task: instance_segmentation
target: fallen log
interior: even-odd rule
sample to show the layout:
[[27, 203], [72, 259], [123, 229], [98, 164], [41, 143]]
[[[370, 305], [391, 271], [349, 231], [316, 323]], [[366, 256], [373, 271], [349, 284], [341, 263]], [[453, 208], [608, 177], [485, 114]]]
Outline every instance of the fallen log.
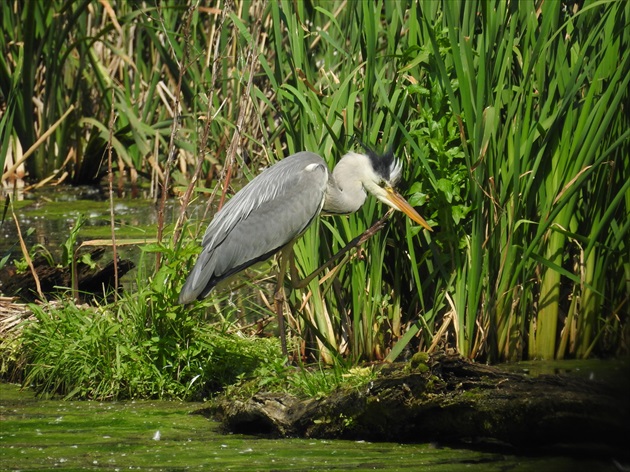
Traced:
[[[93, 267], [83, 262], [77, 261], [75, 274], [77, 281], [79, 296], [87, 301], [94, 297], [102, 299], [104, 294], [111, 293], [115, 284], [114, 263], [110, 261], [102, 267], [97, 266]], [[72, 286], [72, 271], [70, 267], [51, 265], [48, 259], [40, 255], [33, 259], [33, 265], [40, 283], [41, 291], [47, 298], [69, 290]], [[1, 290], [6, 297], [17, 297], [24, 301], [33, 302], [38, 298], [35, 281], [30, 270], [21, 272], [12, 264], [0, 271]], [[118, 258], [118, 279], [136, 266], [132, 261]], [[93, 262], [101, 259], [105, 252], [105, 248], [90, 248], [88, 253]]]
[[363, 388], [339, 390], [322, 399], [301, 399], [285, 394], [261, 392], [246, 400], [222, 398], [211, 412], [220, 420], [227, 431], [281, 437], [334, 438], [375, 441], [497, 444], [519, 448], [546, 448], [567, 445], [571, 447], [591, 447], [628, 454], [630, 450], [630, 399], [627, 370], [622, 373], [625, 382], [621, 387], [566, 375], [543, 375], [535, 377], [505, 371], [495, 367], [473, 363], [457, 356], [435, 355], [413, 367], [408, 364], [383, 365], [379, 376]]

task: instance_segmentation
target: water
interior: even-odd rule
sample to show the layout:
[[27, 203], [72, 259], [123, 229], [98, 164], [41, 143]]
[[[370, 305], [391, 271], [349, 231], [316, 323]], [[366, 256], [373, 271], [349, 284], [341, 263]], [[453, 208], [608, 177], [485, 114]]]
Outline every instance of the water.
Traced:
[[[76, 249], [80, 243], [93, 240], [111, 240], [110, 203], [102, 189], [91, 187], [48, 187], [26, 194], [20, 195], [22, 199], [13, 201], [14, 210], [20, 225], [20, 230], [26, 246], [30, 253], [49, 253], [57, 263], [61, 260], [62, 246], [70, 236], [70, 232], [81, 214], [85, 220], [79, 231]], [[154, 264], [154, 258], [150, 256], [141, 261], [141, 246], [148, 242], [155, 242], [158, 217], [157, 204], [148, 199], [125, 197], [114, 199], [114, 217], [118, 256], [132, 261], [137, 266], [142, 263], [149, 272]], [[0, 260], [8, 255], [8, 262], [23, 259], [16, 225], [9, 211], [0, 223]], [[212, 215], [208, 215], [206, 222], [201, 221], [205, 212], [206, 200], [202, 197], [192, 203], [186, 210], [194, 229], [198, 223], [203, 229]], [[165, 210], [165, 233], [164, 242], [168, 241], [180, 210], [179, 201], [170, 199], [167, 203]], [[132, 289], [136, 276], [136, 268], [123, 277], [122, 283], [125, 288]], [[98, 264], [103, 265], [113, 259], [112, 247], [104, 244], [105, 253]], [[79, 256], [91, 248], [87, 247], [78, 250]]]
[[263, 439], [251, 436], [221, 434], [219, 424], [195, 413], [204, 404], [160, 401], [107, 402], [42, 400], [14, 385], [0, 384], [0, 470], [7, 471], [62, 470], [67, 471], [103, 470], [114, 471], [132, 470], [153, 471], [213, 470], [254, 471], [289, 470], [293, 471], [312, 470], [414, 470], [448, 472], [471, 471], [489, 472], [500, 471], [617, 471], [613, 461], [561, 456], [526, 456], [443, 447], [432, 444], [373, 443], [357, 441], [303, 439]]
[[[97, 188], [89, 187], [50, 187], [25, 195], [23, 200], [13, 202], [23, 238], [28, 249], [39, 243], [44, 246], [54, 255], [60, 254], [60, 245], [69, 237], [70, 231], [79, 215], [84, 215], [85, 221], [79, 233], [80, 241], [111, 238], [110, 219], [110, 203], [103, 192]], [[114, 199], [114, 215], [117, 239], [152, 240], [156, 237], [157, 213], [157, 204], [150, 200], [126, 197]], [[17, 231], [10, 212], [0, 226], [0, 256], [9, 252], [15, 257], [21, 257]], [[165, 209], [165, 225], [172, 226], [179, 215], [179, 205], [177, 201], [169, 200]], [[187, 212], [194, 222], [201, 218], [205, 208], [204, 201], [197, 201], [188, 208]], [[123, 252], [126, 247], [120, 247]]]

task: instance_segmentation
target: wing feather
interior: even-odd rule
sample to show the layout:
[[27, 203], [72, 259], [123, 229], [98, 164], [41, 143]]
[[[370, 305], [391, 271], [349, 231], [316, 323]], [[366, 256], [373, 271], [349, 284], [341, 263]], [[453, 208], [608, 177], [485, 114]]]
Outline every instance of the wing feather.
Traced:
[[203, 249], [180, 294], [180, 303], [185, 303], [206, 296], [219, 281], [259, 261], [269, 257], [304, 232], [322, 209], [328, 178], [328, 170], [322, 158], [313, 153], [303, 152], [288, 157], [265, 170], [233, 196], [215, 216], [205, 232], [202, 243]]

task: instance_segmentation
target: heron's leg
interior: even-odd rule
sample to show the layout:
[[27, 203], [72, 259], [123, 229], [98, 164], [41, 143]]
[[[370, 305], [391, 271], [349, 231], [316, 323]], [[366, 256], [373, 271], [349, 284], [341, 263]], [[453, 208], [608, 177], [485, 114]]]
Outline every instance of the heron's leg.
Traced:
[[383, 228], [394, 210], [389, 210], [386, 214], [369, 228], [351, 241], [343, 248], [317, 269], [306, 277], [300, 280], [295, 263], [294, 258], [293, 243], [289, 244], [282, 250], [280, 266], [275, 296], [274, 298], [283, 354], [288, 358], [286, 335], [283, 312], [285, 299], [283, 283], [288, 263], [290, 265], [291, 277], [291, 283], [294, 289], [300, 289], [305, 287], [319, 274], [324, 270], [329, 267], [353, 248], [361, 245]]
[[391, 208], [385, 215], [364, 232], [352, 240], [338, 252], [327, 261], [314, 271], [303, 279], [300, 280], [294, 262], [292, 249], [290, 254], [291, 262], [291, 282], [294, 289], [300, 289], [305, 287], [318, 275], [324, 270], [330, 267], [335, 262], [353, 248], [360, 246], [382, 229], [389, 218], [393, 211]]
[[286, 336], [286, 332], [284, 320], [284, 305], [285, 301], [284, 284], [284, 280], [287, 264], [293, 253], [292, 244], [290, 244], [284, 248], [280, 257], [280, 264], [276, 288], [274, 298], [278, 327], [280, 335], [282, 352], [284, 356], [288, 358], [288, 354]]

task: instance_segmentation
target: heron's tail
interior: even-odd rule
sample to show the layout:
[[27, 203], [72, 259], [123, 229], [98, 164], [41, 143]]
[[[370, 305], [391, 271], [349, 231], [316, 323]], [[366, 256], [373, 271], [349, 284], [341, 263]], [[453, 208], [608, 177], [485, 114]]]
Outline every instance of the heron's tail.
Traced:
[[215, 284], [210, 283], [214, 270], [214, 264], [211, 264], [212, 254], [206, 251], [202, 251], [199, 256], [197, 261], [191, 272], [188, 276], [181, 290], [178, 301], [179, 304], [187, 304], [199, 298], [205, 298]]

